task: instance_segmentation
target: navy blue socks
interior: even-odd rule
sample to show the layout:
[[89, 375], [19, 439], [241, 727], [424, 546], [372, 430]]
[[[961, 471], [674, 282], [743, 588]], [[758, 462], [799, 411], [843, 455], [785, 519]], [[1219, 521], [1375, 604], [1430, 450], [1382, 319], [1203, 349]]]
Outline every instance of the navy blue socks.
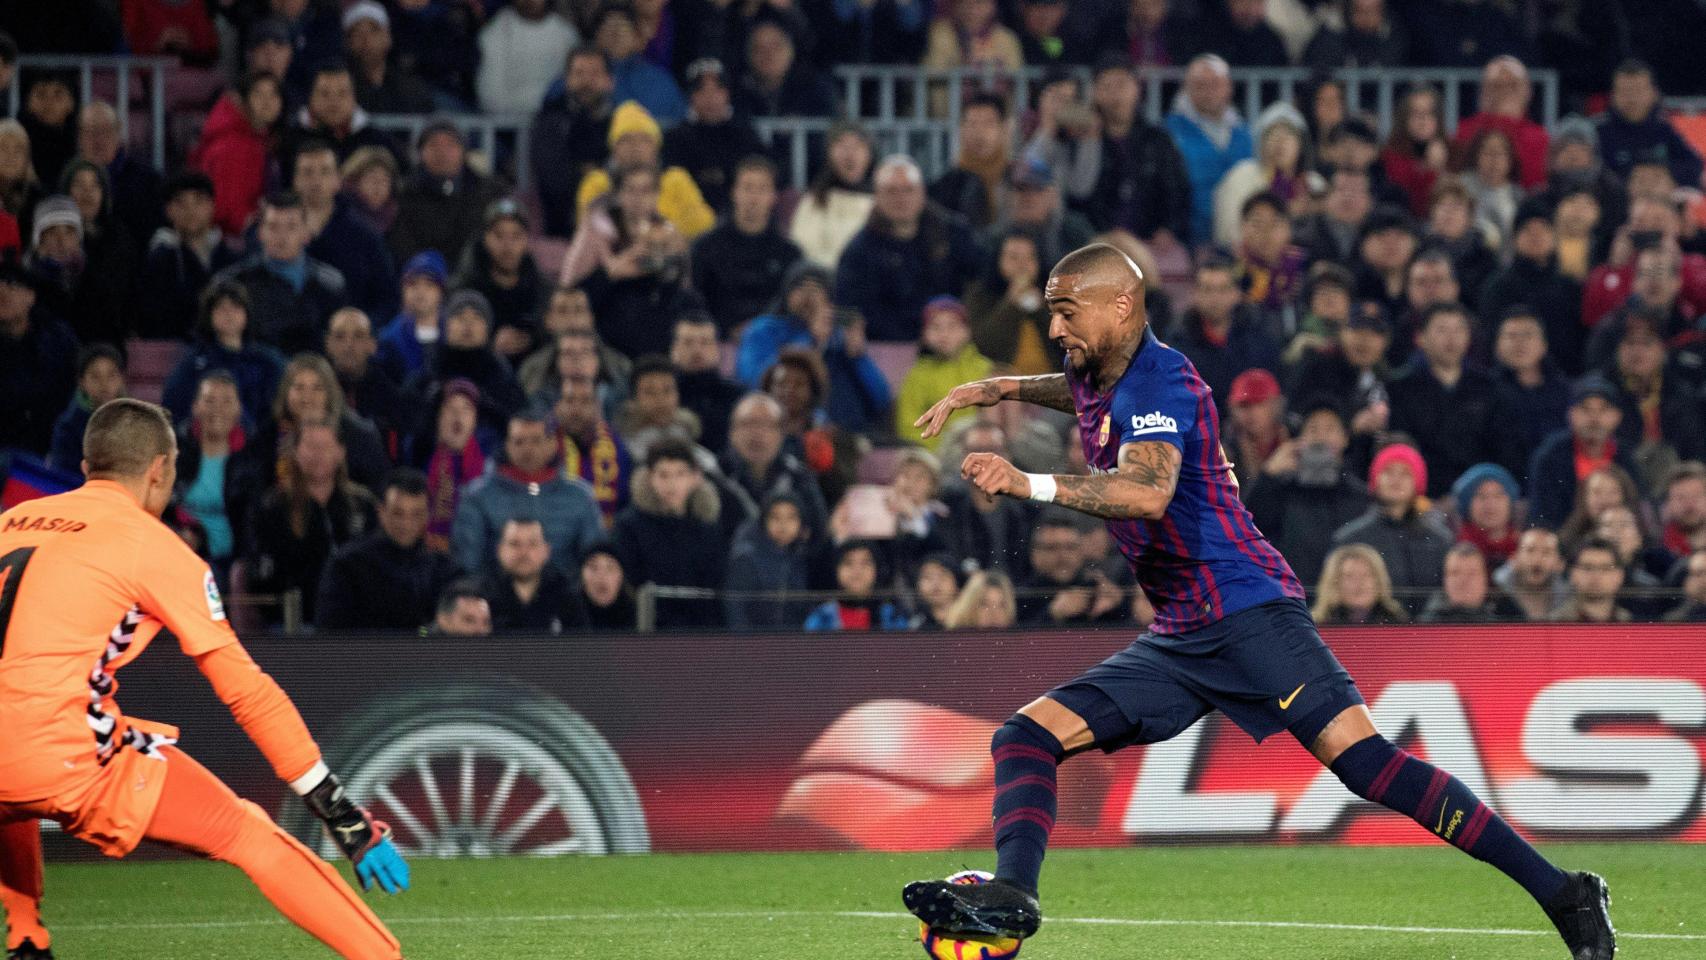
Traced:
[[[1348, 747], [1331, 765], [1332, 772], [1356, 795], [1411, 817], [1440, 838], [1508, 875], [1544, 906], [1564, 885], [1566, 874], [1551, 864], [1453, 775], [1413, 756], [1377, 734]], [[997, 781], [999, 785], [1001, 767], [997, 763]]]
[[1065, 752], [1056, 738], [1038, 723], [1018, 713], [997, 730], [992, 740], [996, 792], [993, 811], [995, 838], [998, 860], [996, 876], [1031, 892], [1036, 892], [1044, 855], [1057, 810], [1057, 768]]

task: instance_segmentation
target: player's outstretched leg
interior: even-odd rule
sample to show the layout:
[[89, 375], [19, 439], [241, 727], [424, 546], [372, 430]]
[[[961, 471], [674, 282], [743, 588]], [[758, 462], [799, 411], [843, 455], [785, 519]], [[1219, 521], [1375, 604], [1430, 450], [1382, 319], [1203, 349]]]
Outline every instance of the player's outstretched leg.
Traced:
[[992, 743], [995, 777], [994, 824], [998, 863], [995, 882], [977, 885], [959, 885], [937, 880], [911, 883], [902, 891], [905, 905], [930, 927], [953, 933], [978, 933], [1023, 938], [1034, 934], [1042, 922], [1036, 893], [1041, 867], [1057, 809], [1057, 768], [1066, 753], [1058, 739], [1041, 724], [1022, 713], [1016, 714], [995, 732]]
[[156, 813], [146, 832], [146, 837], [240, 867], [285, 917], [349, 960], [401, 960], [400, 944], [340, 875], [337, 870], [277, 826], [257, 805], [241, 799], [198, 763], [176, 748], [166, 748], [170, 769]]
[[52, 960], [51, 938], [42, 921], [39, 910], [44, 891], [39, 823], [34, 817], [0, 824], [0, 904], [5, 908], [7, 960]]
[[1346, 747], [1329, 765], [1333, 773], [1355, 794], [1412, 818], [1435, 835], [1511, 877], [1539, 902], [1572, 951], [1572, 960], [1611, 960], [1615, 951], [1615, 937], [1609, 916], [1609, 895], [1603, 879], [1591, 873], [1566, 872], [1553, 865], [1454, 776], [1398, 748], [1377, 732]]

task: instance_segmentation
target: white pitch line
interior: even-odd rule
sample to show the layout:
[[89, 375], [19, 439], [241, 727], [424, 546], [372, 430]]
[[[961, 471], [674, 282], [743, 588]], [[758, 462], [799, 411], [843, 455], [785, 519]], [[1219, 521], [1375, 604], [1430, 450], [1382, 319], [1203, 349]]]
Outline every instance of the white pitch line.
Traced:
[[[833, 917], [892, 921], [911, 919], [910, 914], [878, 911], [775, 911], [669, 911], [453, 916], [392, 917], [385, 920], [390, 925], [476, 923], [556, 923], [602, 921], [710, 920], [717, 919], [784, 919]], [[1142, 927], [1185, 927], [1291, 929], [1410, 934], [1544, 937], [1556, 937], [1556, 932], [1513, 928], [1467, 928], [1290, 921], [1077, 917], [1050, 917], [1046, 923]], [[220, 929], [286, 925], [281, 918], [222, 921], [156, 921], [136, 922], [110, 921], [53, 925], [56, 930]], [[1706, 934], [1649, 933], [1618, 931], [1619, 938], [1649, 940], [1706, 941]]]

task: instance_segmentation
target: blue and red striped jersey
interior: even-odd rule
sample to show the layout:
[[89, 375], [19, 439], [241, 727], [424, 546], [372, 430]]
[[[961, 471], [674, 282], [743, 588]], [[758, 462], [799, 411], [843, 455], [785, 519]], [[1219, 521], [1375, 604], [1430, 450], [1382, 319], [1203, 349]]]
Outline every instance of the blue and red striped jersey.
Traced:
[[1221, 447], [1217, 412], [1208, 387], [1185, 355], [1158, 341], [1146, 326], [1140, 348], [1117, 383], [1106, 394], [1067, 365], [1066, 378], [1074, 398], [1086, 461], [1096, 473], [1114, 472], [1122, 444], [1138, 442], [1167, 442], [1182, 450], [1182, 466], [1174, 496], [1160, 520], [1108, 520], [1107, 526], [1157, 612], [1152, 632], [1166, 635], [1198, 629], [1246, 608], [1283, 597], [1304, 598], [1304, 591], [1285, 559], [1260, 532], [1241, 501], [1232, 469]]

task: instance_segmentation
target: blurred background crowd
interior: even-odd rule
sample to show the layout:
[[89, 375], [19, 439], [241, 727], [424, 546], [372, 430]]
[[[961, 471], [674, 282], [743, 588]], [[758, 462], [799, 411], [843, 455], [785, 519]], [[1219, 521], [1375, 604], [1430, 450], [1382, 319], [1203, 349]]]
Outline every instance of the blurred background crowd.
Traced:
[[[59, 0], [0, 8], [0, 339], [0, 445], [20, 490], [74, 485], [89, 412], [120, 394], [159, 400], [179, 422], [178, 499], [165, 518], [213, 564], [245, 629], [561, 633], [583, 629], [916, 630], [1147, 621], [1150, 608], [1099, 521], [979, 493], [958, 480], [964, 453], [995, 450], [1035, 473], [1084, 470], [1074, 419], [1016, 405], [957, 413], [944, 437], [920, 444], [911, 422], [957, 383], [1059, 370], [1040, 287], [1059, 256], [1094, 239], [1120, 245], [1146, 273], [1148, 320], [1211, 386], [1246, 505], [1311, 590], [1326, 623], [1706, 620], [1706, 224], [1701, 157], [1706, 5], [1687, 0], [642, 0]], [[907, 128], [939, 135], [943, 156], [902, 149]]]

